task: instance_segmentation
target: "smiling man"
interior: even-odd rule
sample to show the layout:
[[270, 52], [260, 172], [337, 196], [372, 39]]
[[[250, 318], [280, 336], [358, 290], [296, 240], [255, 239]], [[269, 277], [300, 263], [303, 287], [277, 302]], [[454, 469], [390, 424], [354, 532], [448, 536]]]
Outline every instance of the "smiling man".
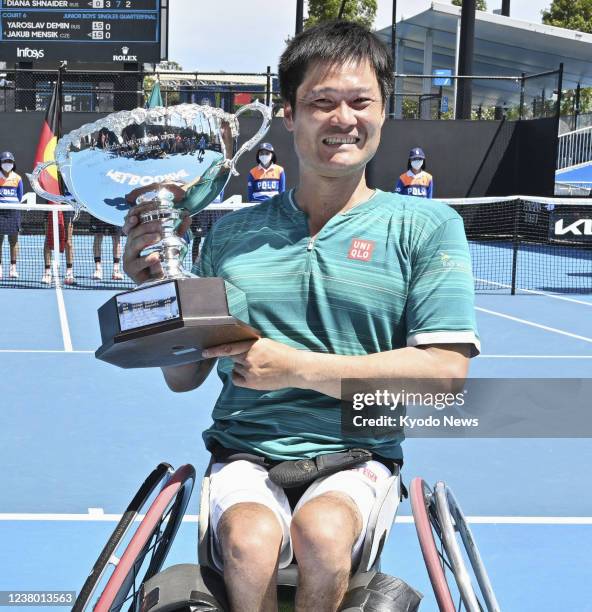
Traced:
[[[216, 360], [223, 387], [213, 411], [213, 425], [203, 434], [206, 445], [214, 456], [210, 490], [212, 522], [232, 610], [247, 612], [277, 610], [275, 572], [296, 557], [299, 571], [296, 610], [321, 612], [338, 610], [362, 547], [378, 481], [388, 478], [395, 463], [402, 463], [401, 437], [395, 434], [374, 438], [344, 438], [340, 428], [341, 379], [465, 378], [470, 357], [478, 352], [470, 261], [462, 221], [452, 209], [438, 202], [426, 209], [413, 198], [373, 190], [365, 181], [365, 168], [378, 149], [392, 77], [391, 54], [370, 31], [352, 23], [336, 22], [313, 27], [291, 40], [280, 61], [279, 73], [286, 128], [293, 133], [301, 178], [297, 188], [254, 207], [223, 217], [207, 236], [201, 255], [200, 276], [220, 276], [244, 291], [248, 299], [250, 324], [262, 331], [262, 339], [211, 348], [203, 362], [162, 370], [169, 387], [177, 392], [195, 389], [205, 380]], [[295, 501], [271, 481], [264, 466], [255, 461], [226, 461], [234, 450], [260, 457], [270, 462], [307, 458], [362, 447], [372, 451], [372, 461], [317, 480]], [[141, 257], [140, 251], [158, 238], [158, 226], [138, 226], [136, 213], [127, 220], [126, 272], [139, 281], [159, 270], [155, 256]]]

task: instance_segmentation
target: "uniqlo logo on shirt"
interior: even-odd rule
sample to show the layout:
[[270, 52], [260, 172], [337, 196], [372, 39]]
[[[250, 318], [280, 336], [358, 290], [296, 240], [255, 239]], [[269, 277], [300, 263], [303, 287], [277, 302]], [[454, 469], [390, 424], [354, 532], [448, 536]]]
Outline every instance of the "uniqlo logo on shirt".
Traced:
[[370, 261], [371, 259], [375, 243], [374, 241], [369, 241], [357, 238], [354, 238], [349, 249], [348, 258], [363, 261]]

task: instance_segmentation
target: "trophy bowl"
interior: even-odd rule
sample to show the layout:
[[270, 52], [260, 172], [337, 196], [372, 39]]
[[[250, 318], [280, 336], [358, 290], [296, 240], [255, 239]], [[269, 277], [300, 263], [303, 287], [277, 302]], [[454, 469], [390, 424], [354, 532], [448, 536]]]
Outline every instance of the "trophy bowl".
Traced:
[[[194, 216], [209, 205], [223, 190], [243, 153], [254, 148], [268, 130], [271, 122], [271, 109], [258, 102], [242, 106], [237, 113], [231, 114], [215, 107], [190, 104], [117, 112], [97, 121], [82, 126], [59, 139], [55, 151], [55, 159], [38, 165], [28, 177], [37, 194], [51, 201], [71, 204], [78, 213], [83, 208], [97, 218], [116, 226], [123, 226], [128, 212], [135, 205], [147, 202], [154, 204], [140, 216], [141, 223], [160, 220], [162, 227], [161, 240], [143, 251], [143, 255], [152, 252], [159, 253], [163, 275], [148, 281], [133, 290], [114, 296], [99, 309], [102, 344], [95, 354], [100, 359], [125, 368], [170, 366], [199, 361], [202, 349], [219, 344], [258, 337], [258, 332], [248, 325], [248, 311], [244, 294], [221, 278], [200, 278], [182, 268], [182, 259], [188, 245], [175, 231], [185, 214]], [[238, 117], [248, 111], [258, 111], [264, 120], [256, 134], [235, 152], [239, 131]], [[56, 195], [46, 190], [48, 172], [62, 178], [65, 195]]]

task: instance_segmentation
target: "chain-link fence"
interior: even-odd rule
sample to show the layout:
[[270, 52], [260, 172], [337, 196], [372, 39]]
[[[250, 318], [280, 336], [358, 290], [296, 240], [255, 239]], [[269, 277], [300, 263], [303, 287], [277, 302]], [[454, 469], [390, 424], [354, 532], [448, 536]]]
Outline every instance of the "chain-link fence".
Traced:
[[[265, 71], [257, 73], [232, 73], [164, 71], [160, 72], [130, 71], [111, 72], [63, 70], [63, 112], [111, 112], [144, 106], [155, 83], [159, 83], [163, 102], [166, 106], [182, 103], [208, 104], [233, 112], [243, 105], [256, 100], [272, 105], [278, 113], [281, 108], [278, 79], [268, 66]], [[394, 94], [389, 105], [389, 116], [399, 119], [453, 119], [457, 85], [461, 78], [471, 79], [473, 101], [471, 118], [475, 120], [526, 119], [555, 116], [559, 109], [561, 70], [538, 74], [504, 77], [479, 76], [469, 77], [394, 74]], [[0, 111], [45, 111], [58, 71], [17, 69], [0, 73]]]

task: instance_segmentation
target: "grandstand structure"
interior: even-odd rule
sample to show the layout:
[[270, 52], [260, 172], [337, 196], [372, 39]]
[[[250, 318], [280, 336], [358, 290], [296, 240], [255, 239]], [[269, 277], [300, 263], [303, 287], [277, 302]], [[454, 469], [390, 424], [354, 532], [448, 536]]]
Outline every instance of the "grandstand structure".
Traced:
[[[473, 80], [473, 110], [476, 114], [479, 108], [492, 114], [496, 112], [498, 117], [517, 118], [511, 112], [520, 105], [521, 96], [525, 101], [526, 108], [538, 115], [557, 98], [557, 86], [552, 74], [563, 63], [563, 91], [592, 86], [592, 34], [568, 30], [538, 23], [526, 22], [487, 12], [476, 11], [473, 74], [493, 77], [514, 76], [514, 80], [485, 79]], [[439, 87], [430, 79], [414, 77], [408, 75], [431, 75], [437, 70], [448, 70], [452, 76], [457, 73], [461, 7], [434, 2], [426, 9], [400, 20], [396, 27], [396, 94], [395, 118], [404, 118], [406, 113], [405, 100], [417, 99], [421, 96], [435, 96]], [[450, 84], [443, 86], [443, 94], [448, 100], [449, 107], [453, 109], [457, 82], [452, 77]], [[377, 32], [384, 42], [391, 45], [392, 28], [388, 26]], [[423, 104], [420, 114], [423, 119], [433, 118], [428, 104]], [[523, 75], [532, 77], [523, 81]]]

